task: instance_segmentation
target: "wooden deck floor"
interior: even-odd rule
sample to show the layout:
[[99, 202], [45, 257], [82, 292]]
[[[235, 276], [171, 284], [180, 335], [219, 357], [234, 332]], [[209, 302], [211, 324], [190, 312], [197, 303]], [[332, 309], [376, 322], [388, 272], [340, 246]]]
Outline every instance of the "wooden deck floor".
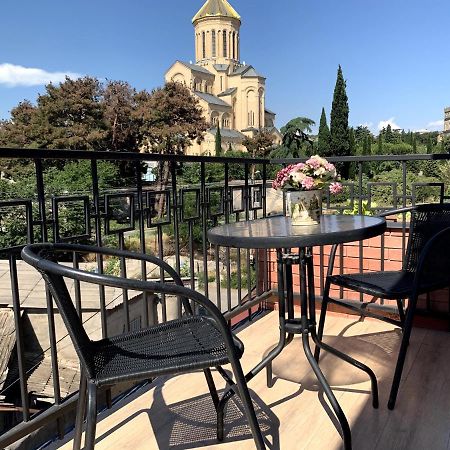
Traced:
[[[359, 322], [354, 318], [334, 315], [329, 317], [326, 329], [326, 341], [369, 365], [378, 376], [380, 392], [380, 407], [377, 411], [372, 408], [368, 382], [366, 375], [329, 354], [322, 354], [321, 365], [350, 423], [354, 449], [450, 449], [450, 334], [414, 328], [396, 409], [390, 412], [386, 405], [400, 338], [399, 330], [374, 320]], [[202, 373], [198, 373], [157, 380], [157, 384], [142, 389], [99, 416], [96, 450], [149, 450], [153, 449], [174, 450], [199, 448], [218, 449], [253, 449], [254, 445], [237, 403], [231, 402], [228, 410], [225, 441], [219, 445], [215, 439], [215, 414]], [[342, 448], [340, 435], [327, 413], [328, 406], [317, 386], [316, 382], [303, 354], [300, 341], [297, 337], [274, 362], [274, 375], [277, 379], [272, 389], [265, 386], [265, 371], [261, 373], [248, 384], [257, 409], [259, 421], [269, 448], [286, 450], [317, 449], [329, 450]], [[246, 349], [243, 360], [244, 371], [250, 369], [277, 340], [277, 314], [270, 313], [239, 332]], [[66, 440], [52, 444], [50, 448], [72, 449], [69, 435]]]

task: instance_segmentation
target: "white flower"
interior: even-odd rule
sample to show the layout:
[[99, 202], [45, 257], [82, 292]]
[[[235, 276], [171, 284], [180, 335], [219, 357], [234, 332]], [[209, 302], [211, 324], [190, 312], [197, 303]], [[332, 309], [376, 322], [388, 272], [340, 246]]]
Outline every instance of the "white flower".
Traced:
[[326, 173], [326, 169], [323, 167], [319, 167], [318, 169], [314, 170], [314, 174], [315, 176], [319, 176], [319, 177], [325, 174]]

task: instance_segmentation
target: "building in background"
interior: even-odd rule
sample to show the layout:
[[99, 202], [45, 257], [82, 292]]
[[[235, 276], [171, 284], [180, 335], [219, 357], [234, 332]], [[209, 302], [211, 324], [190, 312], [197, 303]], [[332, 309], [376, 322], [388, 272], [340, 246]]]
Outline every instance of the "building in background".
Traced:
[[191, 154], [215, 154], [215, 135], [219, 125], [221, 129], [222, 147], [225, 152], [230, 146], [234, 150], [245, 150], [241, 144], [245, 136], [253, 136], [262, 128], [274, 134], [275, 143], [281, 143], [281, 136], [275, 125], [275, 113], [266, 108], [266, 98], [265, 77], [258, 73], [254, 67], [241, 61], [240, 46], [240, 35], [241, 17], [226, 0], [208, 0], [193, 18], [195, 42], [195, 65], [191, 62], [176, 61], [169, 69], [165, 76], [166, 82], [173, 81], [180, 82], [186, 85], [198, 99], [207, 121], [212, 126], [206, 133], [204, 141], [200, 144], [194, 143], [187, 152]]

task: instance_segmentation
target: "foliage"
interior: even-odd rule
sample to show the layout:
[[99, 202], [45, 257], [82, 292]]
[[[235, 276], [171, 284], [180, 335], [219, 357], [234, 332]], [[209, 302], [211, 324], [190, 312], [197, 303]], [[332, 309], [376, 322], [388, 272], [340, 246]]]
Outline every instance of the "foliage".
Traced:
[[[389, 182], [396, 183], [398, 193], [403, 193], [403, 174], [400, 168], [380, 173], [373, 178], [373, 181], [378, 182]], [[406, 195], [412, 195], [412, 185], [415, 183], [428, 183], [441, 181], [434, 177], [427, 177], [423, 175], [409, 171], [407, 172], [406, 187]], [[392, 189], [388, 186], [379, 186], [374, 194], [374, 200], [381, 206], [392, 206]], [[421, 187], [416, 190], [416, 203], [422, 203], [433, 202], [436, 198], [437, 192], [436, 188], [432, 187]]]
[[[243, 266], [241, 269], [240, 278], [238, 271], [231, 271], [229, 279], [223, 278], [221, 281], [221, 287], [226, 288], [228, 287], [232, 289], [238, 289], [239, 285], [245, 289], [247, 287], [249, 280], [249, 275], [246, 266]], [[250, 266], [250, 284], [252, 287], [256, 285], [257, 280], [256, 275], [256, 270]]]
[[[348, 98], [346, 92], [346, 83], [344, 80], [341, 66], [339, 65], [333, 99], [330, 122], [331, 144], [331, 151], [333, 156], [346, 156], [350, 155], [350, 146], [348, 121], [349, 113]], [[341, 173], [344, 178], [347, 178], [348, 174], [348, 165], [342, 165]]]
[[[183, 165], [181, 175], [181, 180], [182, 184], [187, 185], [195, 185], [200, 183], [202, 179], [201, 170], [201, 163], [187, 163]], [[205, 183], [223, 182], [224, 174], [224, 168], [223, 164], [215, 163], [205, 164], [205, 173], [203, 179]]]
[[357, 145], [362, 145], [367, 138], [369, 138], [373, 139], [373, 136], [371, 132], [368, 127], [363, 125], [359, 125], [354, 131], [355, 140]]
[[[343, 212], [344, 215], [365, 215], [370, 216], [374, 215], [373, 211], [369, 208], [369, 203], [367, 200], [363, 200], [361, 204], [362, 208], [360, 212], [359, 206], [359, 202], [355, 201], [353, 205], [353, 209], [345, 209]], [[376, 203], [372, 202], [372, 208], [376, 208], [377, 207]]]
[[[273, 147], [274, 136], [270, 133], [266, 131], [261, 129], [255, 136], [251, 137], [246, 137], [242, 143], [247, 149], [253, 159], [264, 158], [268, 156], [270, 152]], [[256, 171], [256, 164], [251, 165], [251, 179], [254, 180]]]
[[280, 130], [283, 136], [283, 156], [278, 157], [294, 158], [298, 158], [307, 154], [312, 148], [313, 142], [308, 133], [312, 133], [312, 126], [316, 125], [313, 120], [306, 117], [298, 117], [291, 120]]
[[203, 134], [208, 128], [197, 99], [192, 96], [189, 90], [183, 84], [175, 82], [169, 82], [164, 87], [155, 89], [150, 94], [144, 91], [137, 94], [138, 105], [135, 114], [138, 121], [141, 140], [147, 142], [146, 151], [167, 154], [182, 154], [194, 139], [201, 143], [203, 139]]
[[444, 136], [442, 140], [442, 148], [444, 153], [450, 153], [450, 136]]
[[242, 145], [246, 147], [249, 153], [252, 158], [263, 158], [267, 157], [269, 153], [273, 146], [274, 136], [270, 133], [264, 130], [260, 130], [252, 137], [247, 137], [243, 140]]
[[325, 110], [326, 109], [322, 108], [322, 112], [320, 122], [318, 134], [318, 154], [322, 156], [329, 154], [331, 146], [331, 136], [327, 121]]
[[[64, 194], [85, 193], [90, 192], [92, 188], [91, 169], [90, 162], [85, 160], [77, 162], [68, 162], [62, 170], [56, 167], [51, 167], [46, 170], [44, 174], [44, 179], [47, 190], [47, 194], [58, 195]], [[120, 181], [118, 168], [112, 163], [104, 161], [98, 161], [97, 165], [99, 190], [110, 189], [119, 185]]]

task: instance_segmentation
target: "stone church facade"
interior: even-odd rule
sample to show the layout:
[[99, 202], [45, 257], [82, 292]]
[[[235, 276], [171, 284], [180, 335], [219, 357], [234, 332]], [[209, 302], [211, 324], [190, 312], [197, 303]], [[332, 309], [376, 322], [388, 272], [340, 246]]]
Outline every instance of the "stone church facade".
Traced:
[[275, 143], [281, 143], [281, 136], [275, 125], [275, 114], [266, 108], [266, 98], [265, 77], [258, 73], [253, 66], [241, 62], [240, 45], [240, 34], [241, 18], [227, 0], [208, 0], [193, 18], [195, 42], [195, 64], [191, 62], [176, 61], [169, 69], [165, 76], [166, 82], [171, 81], [181, 82], [187, 86], [197, 98], [211, 129], [206, 132], [204, 141], [200, 144], [194, 143], [188, 150], [188, 154], [215, 154], [215, 135], [219, 125], [222, 138], [222, 147], [225, 152], [230, 147], [234, 150], [245, 150], [241, 143], [245, 136], [254, 136], [261, 128], [273, 134]]

